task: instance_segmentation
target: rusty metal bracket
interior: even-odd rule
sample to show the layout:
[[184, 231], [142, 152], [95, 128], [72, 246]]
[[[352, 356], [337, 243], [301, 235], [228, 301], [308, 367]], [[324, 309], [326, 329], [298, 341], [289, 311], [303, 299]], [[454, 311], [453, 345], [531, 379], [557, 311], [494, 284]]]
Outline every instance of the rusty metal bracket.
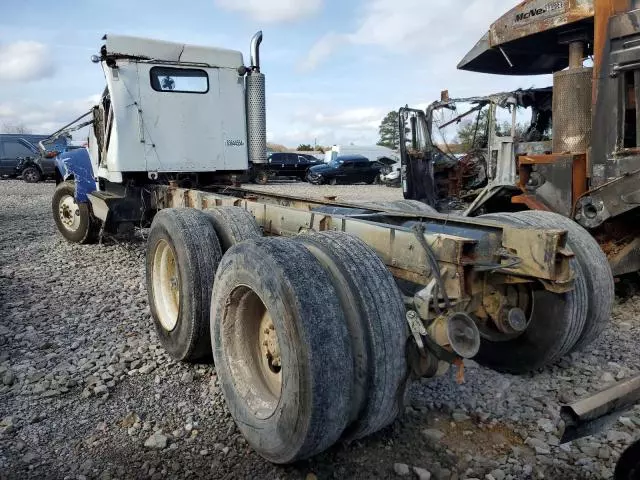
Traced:
[[528, 229], [504, 227], [502, 241], [503, 246], [513, 255], [518, 257], [522, 260], [516, 268], [504, 267], [504, 272], [528, 276], [551, 281], [560, 285], [569, 285], [573, 277], [573, 273], [567, 260], [574, 256], [572, 252], [566, 248], [567, 232], [563, 230], [535, 229]]

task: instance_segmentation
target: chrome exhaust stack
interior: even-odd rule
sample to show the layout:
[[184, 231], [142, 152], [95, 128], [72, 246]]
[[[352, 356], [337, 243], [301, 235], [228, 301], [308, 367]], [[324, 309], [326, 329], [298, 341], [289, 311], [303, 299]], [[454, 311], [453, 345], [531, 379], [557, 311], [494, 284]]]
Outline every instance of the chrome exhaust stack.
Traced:
[[260, 60], [259, 49], [262, 42], [263, 36], [262, 31], [258, 31], [251, 39], [250, 52], [250, 67], [251, 71], [255, 71], [260, 72]]
[[247, 131], [249, 160], [253, 163], [267, 163], [266, 128], [265, 76], [260, 71], [260, 54], [259, 50], [263, 37], [262, 31], [259, 31], [252, 37], [250, 49], [250, 64], [245, 82], [246, 90]]

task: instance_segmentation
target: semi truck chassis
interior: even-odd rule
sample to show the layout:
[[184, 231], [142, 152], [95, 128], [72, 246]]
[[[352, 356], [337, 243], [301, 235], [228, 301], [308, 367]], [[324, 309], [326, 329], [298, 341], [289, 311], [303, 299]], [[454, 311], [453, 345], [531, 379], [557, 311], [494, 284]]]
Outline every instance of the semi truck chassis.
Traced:
[[[289, 463], [313, 456], [339, 441], [363, 438], [391, 424], [401, 412], [411, 379], [443, 375], [454, 365], [458, 382], [464, 380], [464, 361], [471, 358], [494, 370], [517, 374], [537, 370], [594, 341], [607, 325], [613, 300], [613, 282], [608, 262], [595, 240], [577, 224], [550, 212], [520, 212], [469, 218], [441, 215], [423, 203], [407, 200], [353, 204], [265, 194], [233, 186], [218, 186], [245, 174], [249, 163], [266, 163], [265, 79], [260, 70], [259, 54], [262, 32], [252, 37], [250, 66], [245, 66], [240, 52], [108, 34], [94, 61], [103, 67], [107, 86], [90, 121], [72, 128], [90, 125], [88, 149], [57, 157], [57, 186], [52, 201], [53, 218], [61, 234], [72, 243], [89, 243], [133, 226], [149, 227], [146, 249], [146, 283], [150, 312], [161, 345], [177, 361], [213, 360], [229, 411], [251, 447], [272, 463]], [[206, 78], [215, 87], [188, 97], [191, 78]], [[51, 136], [72, 130], [71, 123]]]
[[[74, 214], [89, 215], [89, 223], [73, 222], [73, 213], [65, 210], [73, 182], [60, 182], [53, 200], [53, 212], [60, 231], [70, 240], [95, 238], [124, 224], [150, 225], [146, 255], [147, 287], [151, 312], [161, 344], [176, 360], [199, 361], [212, 356], [230, 412], [251, 446], [272, 463], [288, 463], [317, 454], [341, 439], [359, 439], [389, 425], [400, 413], [411, 379], [444, 375], [453, 364], [458, 382], [464, 379], [464, 359], [473, 358], [494, 370], [518, 374], [538, 369], [595, 340], [606, 324], [613, 295], [595, 300], [588, 295], [587, 284], [598, 272], [585, 269], [580, 259], [600, 248], [585, 231], [554, 229], [517, 214], [472, 218], [442, 215], [420, 202], [405, 201], [357, 204], [269, 194], [238, 187], [212, 187], [200, 190], [155, 184], [88, 193], [88, 200]], [[87, 233], [70, 237], [65, 225], [85, 228]], [[581, 240], [572, 249], [566, 246], [570, 235]]]

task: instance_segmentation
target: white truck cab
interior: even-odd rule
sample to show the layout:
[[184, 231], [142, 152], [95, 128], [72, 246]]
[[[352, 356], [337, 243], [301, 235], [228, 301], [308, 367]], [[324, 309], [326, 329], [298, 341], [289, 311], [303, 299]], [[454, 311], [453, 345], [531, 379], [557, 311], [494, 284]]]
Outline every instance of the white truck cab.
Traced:
[[[106, 87], [98, 104], [89, 112], [53, 134], [50, 138], [90, 125], [88, 149], [64, 154], [56, 159], [58, 194], [55, 198], [58, 227], [73, 241], [87, 241], [93, 236], [94, 224], [100, 223], [102, 231], [115, 231], [122, 225], [139, 224], [149, 220], [149, 189], [161, 185], [206, 189], [222, 185], [236, 184], [247, 179], [252, 164], [266, 163], [265, 79], [260, 70], [259, 49], [262, 39], [262, 31], [252, 37], [250, 65], [244, 66], [242, 53], [238, 51], [120, 35], [105, 35], [98, 55], [92, 56], [92, 61], [101, 65], [105, 75]], [[91, 117], [89, 121], [77, 123], [85, 117]]]
[[[94, 175], [99, 179], [121, 184], [137, 176], [142, 180], [174, 179], [179, 174], [207, 174], [214, 183], [223, 177], [219, 174], [242, 174], [249, 169], [249, 137], [259, 144], [251, 160], [257, 163], [266, 160], [266, 147], [264, 109], [264, 78], [259, 71], [258, 47], [262, 36], [259, 32], [252, 41], [252, 67], [244, 67], [242, 52], [218, 48], [198, 46], [129, 36], [106, 34], [99, 55], [91, 59], [103, 67], [107, 87], [93, 113], [94, 120], [89, 139], [89, 152]], [[248, 134], [248, 107], [254, 109], [251, 123], [260, 127]]]

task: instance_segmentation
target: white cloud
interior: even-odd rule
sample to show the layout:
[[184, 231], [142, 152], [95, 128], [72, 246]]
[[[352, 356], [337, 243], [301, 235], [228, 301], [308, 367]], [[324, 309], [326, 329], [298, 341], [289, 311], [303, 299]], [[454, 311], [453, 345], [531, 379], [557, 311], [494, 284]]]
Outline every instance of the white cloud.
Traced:
[[253, 20], [264, 22], [284, 22], [296, 20], [305, 17], [309, 16], [319, 11], [322, 5], [322, 0], [216, 0], [216, 5], [227, 10], [237, 11], [249, 15]]
[[337, 112], [332, 112], [327, 114], [321, 113], [317, 113], [313, 118], [315, 124], [325, 126], [355, 130], [363, 130], [373, 128], [377, 128], [382, 118], [386, 112], [379, 108], [367, 107], [361, 108], [349, 109]]
[[343, 144], [372, 145], [376, 143], [378, 127], [382, 119], [388, 112], [383, 108], [374, 107], [340, 108], [325, 107], [319, 110], [316, 106], [301, 107], [292, 114], [290, 112], [281, 116], [276, 113], [271, 118], [275, 119], [270, 123], [268, 136], [269, 140], [292, 147], [302, 143], [312, 143], [316, 141], [321, 145]]
[[387, 52], [402, 54], [408, 53], [418, 55], [415, 60], [422, 61], [445, 48], [446, 55], [458, 61], [475, 43], [499, 15], [513, 7], [513, 0], [473, 0], [458, 2], [459, 8], [453, 8], [451, 0], [373, 0], [366, 3], [356, 28], [352, 32], [328, 33], [313, 46], [302, 65], [308, 69], [313, 69], [344, 44], [378, 47]]
[[0, 44], [0, 82], [4, 81], [9, 82], [26, 82], [33, 81], [52, 76], [55, 72], [54, 62], [49, 51], [48, 47], [40, 43], [32, 41], [20, 41], [8, 44]]
[[313, 70], [341, 46], [350, 42], [350, 35], [338, 34], [334, 32], [330, 32], [322, 37], [313, 45], [306, 58], [301, 65], [301, 70]]
[[22, 101], [14, 102], [6, 102], [0, 103], [0, 128], [5, 125], [23, 125], [31, 132], [39, 134], [47, 134], [52, 133], [73, 120], [82, 114], [87, 112], [91, 107], [97, 103], [99, 95], [68, 101], [57, 101], [47, 102], [42, 104]]

